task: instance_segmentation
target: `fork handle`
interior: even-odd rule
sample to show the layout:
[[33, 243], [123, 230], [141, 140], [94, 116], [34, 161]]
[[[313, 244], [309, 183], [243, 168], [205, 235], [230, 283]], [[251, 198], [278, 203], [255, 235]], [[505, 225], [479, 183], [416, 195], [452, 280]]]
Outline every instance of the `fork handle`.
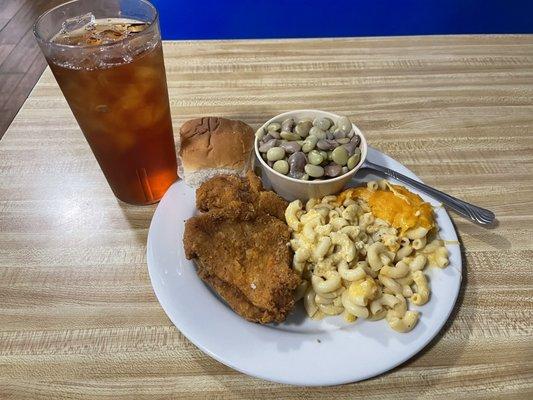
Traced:
[[475, 222], [482, 225], [489, 225], [494, 221], [495, 215], [492, 211], [479, 207], [456, 198], [438, 190], [390, 169], [366, 160], [362, 167], [375, 170], [380, 172], [403, 183], [415, 188], [434, 198], [455, 211], [462, 216]]

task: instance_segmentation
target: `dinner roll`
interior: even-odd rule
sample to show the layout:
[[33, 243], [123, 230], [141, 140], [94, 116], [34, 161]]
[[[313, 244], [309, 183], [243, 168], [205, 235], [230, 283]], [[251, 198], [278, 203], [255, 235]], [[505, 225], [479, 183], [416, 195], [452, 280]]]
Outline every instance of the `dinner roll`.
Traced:
[[244, 175], [251, 168], [252, 158], [252, 151], [254, 140], [254, 132], [252, 128], [242, 121], [216, 117], [205, 117], [186, 121], [180, 129], [180, 145], [178, 165], [180, 176], [191, 186], [196, 187], [205, 181], [217, 175], [226, 174]]

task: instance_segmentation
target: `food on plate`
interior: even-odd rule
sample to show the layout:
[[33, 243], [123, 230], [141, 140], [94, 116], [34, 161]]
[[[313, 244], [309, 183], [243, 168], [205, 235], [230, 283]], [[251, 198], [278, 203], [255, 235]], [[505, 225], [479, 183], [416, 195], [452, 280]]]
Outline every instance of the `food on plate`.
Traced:
[[222, 174], [232, 174], [244, 176], [251, 166], [254, 137], [253, 129], [242, 121], [213, 117], [204, 117], [187, 121], [181, 126], [180, 133], [179, 170], [186, 183], [195, 187], [214, 176]]
[[217, 209], [231, 209], [236, 213], [251, 213], [252, 215], [258, 211], [271, 215], [285, 222], [284, 212], [287, 206], [287, 202], [275, 193], [271, 191], [264, 191], [260, 180], [251, 170], [247, 175], [247, 179], [243, 179], [239, 177], [231, 175], [226, 175], [218, 176], [207, 181], [198, 188], [196, 192], [196, 202], [197, 208], [201, 211], [207, 211]]
[[308, 180], [316, 180], [332, 178], [340, 176], [355, 168], [361, 159], [360, 138], [359, 134], [354, 131], [352, 124], [347, 117], [342, 117], [335, 121], [326, 117], [318, 117], [313, 120], [307, 118], [297, 121], [293, 118], [287, 118], [282, 123], [275, 122], [271, 123], [265, 128], [261, 128], [256, 132], [257, 144], [259, 153], [268, 166], [277, 172], [295, 179]]
[[284, 213], [292, 233], [290, 244], [294, 252], [293, 267], [304, 279], [296, 291], [298, 299], [303, 298], [305, 310], [310, 317], [319, 319], [325, 316], [342, 314], [347, 322], [352, 322], [359, 318], [374, 320], [386, 319], [391, 328], [399, 332], [407, 332], [413, 329], [419, 319], [419, 311], [408, 310], [408, 303], [420, 306], [428, 302], [430, 297], [430, 288], [424, 269], [428, 264], [443, 268], [449, 264], [448, 251], [441, 240], [436, 238], [436, 227], [431, 207], [417, 195], [400, 186], [390, 184], [384, 180], [368, 182], [367, 187], [348, 189], [337, 196], [332, 195], [319, 199], [311, 199], [304, 205], [298, 200], [291, 202]]
[[287, 244], [290, 239], [290, 231], [284, 220], [284, 213], [287, 203], [272, 192], [264, 191], [260, 180], [250, 171], [246, 178], [225, 175], [213, 178], [201, 185], [197, 192], [197, 208], [204, 212], [187, 220], [183, 240], [186, 257], [195, 260], [198, 267], [198, 275], [218, 293], [230, 306], [235, 312], [248, 320], [261, 323], [280, 322], [284, 320], [294, 307], [294, 293], [301, 280], [299, 276], [291, 267], [292, 253]]

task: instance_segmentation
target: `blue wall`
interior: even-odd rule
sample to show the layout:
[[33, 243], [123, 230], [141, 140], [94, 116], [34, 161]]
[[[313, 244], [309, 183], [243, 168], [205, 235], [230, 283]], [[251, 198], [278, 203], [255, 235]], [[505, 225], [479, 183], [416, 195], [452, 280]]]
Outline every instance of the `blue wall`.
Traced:
[[152, 0], [159, 10], [163, 37], [167, 39], [202, 39], [314, 37], [370, 36], [484, 33], [533, 33], [533, 0], [390, 0], [194, 0]]

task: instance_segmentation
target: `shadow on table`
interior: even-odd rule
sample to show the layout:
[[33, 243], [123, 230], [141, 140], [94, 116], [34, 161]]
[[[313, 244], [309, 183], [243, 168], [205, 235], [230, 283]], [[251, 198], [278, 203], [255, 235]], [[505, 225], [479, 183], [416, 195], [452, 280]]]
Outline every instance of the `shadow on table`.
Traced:
[[117, 203], [119, 206], [124, 217], [132, 231], [134, 232], [136, 244], [145, 246], [147, 241], [148, 232], [151, 220], [157, 206], [157, 204], [147, 205], [146, 206], [132, 205], [125, 203], [117, 199]]

